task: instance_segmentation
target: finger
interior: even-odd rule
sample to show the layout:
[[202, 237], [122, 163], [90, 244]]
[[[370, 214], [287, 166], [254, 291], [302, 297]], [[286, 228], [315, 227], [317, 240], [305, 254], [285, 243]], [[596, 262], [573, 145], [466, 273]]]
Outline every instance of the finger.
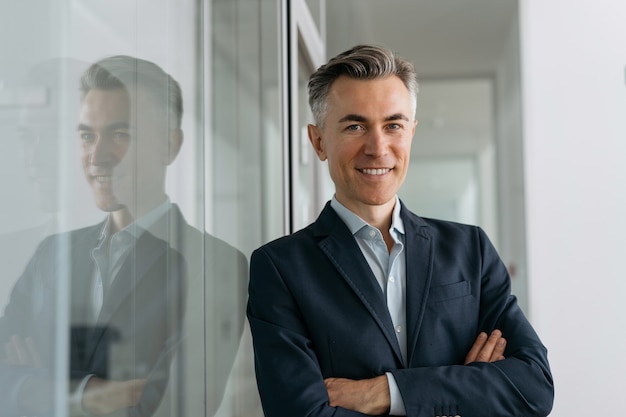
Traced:
[[334, 383], [338, 380], [335, 378], [328, 378], [324, 380], [324, 381], [327, 391], [329, 399], [329, 405], [333, 406], [337, 406], [338, 405], [337, 400], [338, 402], [338, 386]]
[[497, 361], [502, 360], [506, 357], [504, 357], [504, 352], [506, 348], [507, 341], [504, 337], [500, 337], [496, 342], [496, 344], [490, 359], [489, 358], [489, 362], [493, 362]]
[[475, 362], [477, 358], [479, 353], [483, 347], [488, 338], [486, 332], [481, 332], [477, 337], [473, 345], [470, 350], [466, 356], [464, 365], [467, 365], [468, 363]]
[[502, 333], [497, 329], [491, 332], [491, 334], [485, 343], [478, 355], [476, 361], [481, 362], [489, 362], [496, 348], [498, 341], [502, 338]]

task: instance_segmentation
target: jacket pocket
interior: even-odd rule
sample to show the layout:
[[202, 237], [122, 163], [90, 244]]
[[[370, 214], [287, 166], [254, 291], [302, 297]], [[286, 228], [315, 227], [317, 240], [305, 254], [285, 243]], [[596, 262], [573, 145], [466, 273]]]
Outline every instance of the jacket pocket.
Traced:
[[428, 302], [433, 303], [451, 300], [454, 299], [466, 296], [471, 294], [471, 287], [469, 281], [462, 281], [456, 283], [433, 287], [430, 288]]

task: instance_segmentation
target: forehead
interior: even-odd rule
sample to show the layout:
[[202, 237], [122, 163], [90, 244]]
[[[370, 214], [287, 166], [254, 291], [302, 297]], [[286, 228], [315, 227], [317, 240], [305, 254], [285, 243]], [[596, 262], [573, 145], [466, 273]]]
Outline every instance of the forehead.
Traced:
[[367, 117], [385, 117], [391, 114], [404, 114], [408, 119], [412, 119], [412, 110], [410, 93], [402, 81], [396, 76], [367, 80], [354, 79], [344, 76], [339, 77], [330, 87], [328, 97], [328, 117], [339, 119], [350, 113], [358, 114]]
[[81, 104], [80, 113], [81, 119], [88, 118], [95, 120], [102, 120], [119, 119], [139, 121], [146, 118], [150, 118], [152, 123], [161, 118], [154, 101], [149, 93], [141, 88], [136, 89], [132, 95], [122, 88], [109, 90], [97, 89], [89, 90], [82, 99]]
[[130, 100], [127, 92], [123, 89], [104, 90], [100, 89], [93, 89], [88, 91], [82, 99], [80, 110], [81, 116], [97, 117], [114, 116], [118, 117], [123, 116], [128, 117], [130, 110]]

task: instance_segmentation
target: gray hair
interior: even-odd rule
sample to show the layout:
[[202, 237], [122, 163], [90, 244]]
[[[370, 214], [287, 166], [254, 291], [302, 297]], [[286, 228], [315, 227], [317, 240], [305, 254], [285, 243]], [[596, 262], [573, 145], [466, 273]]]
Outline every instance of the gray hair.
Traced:
[[182, 92], [178, 82], [157, 65], [149, 61], [125, 55], [119, 55], [103, 59], [91, 65], [83, 74], [80, 81], [80, 89], [83, 97], [92, 89], [108, 90], [123, 89], [133, 95], [139, 87], [144, 88], [151, 93], [157, 109], [164, 112], [164, 119], [168, 121], [170, 129], [177, 129], [181, 127], [183, 108]]
[[392, 51], [384, 47], [365, 45], [357, 45], [331, 59], [312, 74], [308, 82], [309, 104], [317, 125], [322, 127], [327, 113], [327, 97], [333, 82], [341, 76], [346, 76], [353, 79], [368, 80], [382, 78], [395, 75], [403, 82], [410, 94], [413, 106], [413, 116], [415, 112], [418, 88], [416, 71], [412, 63], [405, 59], [398, 56]]

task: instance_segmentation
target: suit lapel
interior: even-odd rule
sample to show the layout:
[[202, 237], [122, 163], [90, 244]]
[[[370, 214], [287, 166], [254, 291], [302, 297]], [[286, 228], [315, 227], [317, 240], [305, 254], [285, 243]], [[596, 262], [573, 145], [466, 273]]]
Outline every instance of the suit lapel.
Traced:
[[[167, 253], [168, 243], [156, 238], [150, 233], [145, 231], [132, 248], [118, 273], [114, 279], [108, 292], [105, 296], [103, 305], [98, 319], [98, 323], [92, 341], [93, 355], [106, 332], [113, 328], [110, 323], [122, 304], [128, 302], [133, 302], [131, 296], [134, 290], [146, 279], [150, 279], [147, 274], [154, 263]], [[133, 306], [135, 311], [146, 306]], [[158, 280], [149, 285], [159, 285]], [[113, 333], [108, 337], [116, 337]], [[165, 270], [158, 273], [166, 274]], [[122, 323], [127, 326], [132, 323]], [[163, 265], [168, 265], [164, 261]]]
[[406, 233], [406, 306], [406, 315], [408, 331], [407, 346], [408, 366], [410, 366], [414, 355], [428, 296], [432, 274], [433, 254], [433, 246], [431, 238], [426, 232], [426, 228], [423, 220], [408, 211], [403, 204], [401, 214]]
[[92, 300], [91, 291], [91, 287], [94, 271], [94, 263], [91, 255], [91, 251], [96, 245], [105, 222], [104, 222], [86, 229], [84, 233], [78, 233], [72, 242], [71, 253], [67, 256], [71, 256], [71, 295], [72, 317], [74, 323], [81, 325], [85, 325], [89, 323], [85, 319], [90, 316]]
[[67, 256], [71, 257], [71, 283], [70, 287], [71, 295], [71, 319], [70, 338], [71, 348], [70, 365], [72, 369], [80, 370], [86, 368], [92, 349], [92, 340], [94, 336], [94, 332], [92, 318], [92, 283], [94, 271], [94, 263], [90, 251], [96, 246], [105, 221], [95, 225], [72, 234], [71, 252]]
[[398, 342], [394, 332], [393, 326], [382, 291], [373, 274], [356, 241], [347, 227], [331, 207], [327, 204], [314, 226], [317, 236], [327, 235], [319, 244], [320, 248], [334, 265], [338, 272], [358, 297], [379, 327], [393, 350], [399, 361], [403, 361]]

